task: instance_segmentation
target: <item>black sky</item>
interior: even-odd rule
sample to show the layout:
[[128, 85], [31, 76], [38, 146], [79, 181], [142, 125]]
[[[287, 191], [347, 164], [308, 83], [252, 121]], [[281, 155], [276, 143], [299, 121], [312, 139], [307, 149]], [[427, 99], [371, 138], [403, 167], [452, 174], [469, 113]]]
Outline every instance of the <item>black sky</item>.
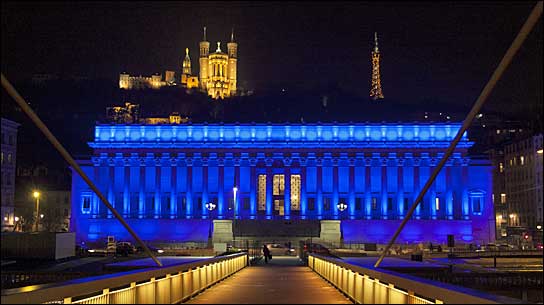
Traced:
[[[368, 95], [371, 69], [370, 56], [374, 31], [378, 31], [382, 56], [382, 86], [386, 98], [397, 100], [418, 100], [433, 99], [450, 103], [472, 104], [525, 21], [536, 2], [517, 2], [420, 2], [416, 3], [400, 2], [2, 2], [2, 72], [10, 79], [16, 80], [29, 77], [36, 72], [118, 80], [119, 72], [146, 75], [167, 70], [179, 71], [185, 48], [189, 46], [194, 72], [198, 71], [198, 44], [202, 36], [202, 27], [206, 24], [213, 51], [217, 41], [227, 42], [233, 25], [239, 46], [238, 83], [257, 90], [270, 85], [293, 84], [310, 86], [334, 83], [362, 95]], [[506, 109], [515, 104], [542, 103], [542, 17], [491, 96], [495, 103]]]

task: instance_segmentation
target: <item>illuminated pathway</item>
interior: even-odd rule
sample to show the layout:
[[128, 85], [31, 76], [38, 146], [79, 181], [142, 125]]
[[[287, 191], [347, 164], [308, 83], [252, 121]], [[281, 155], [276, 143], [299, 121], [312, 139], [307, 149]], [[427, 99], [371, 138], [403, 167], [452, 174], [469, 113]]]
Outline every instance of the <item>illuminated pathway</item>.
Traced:
[[217, 304], [221, 303], [252, 304], [352, 304], [352, 302], [308, 267], [304, 266], [297, 257], [274, 257], [267, 266], [263, 262], [257, 266], [253, 266], [245, 268], [231, 277], [206, 290], [187, 302], [191, 304]]

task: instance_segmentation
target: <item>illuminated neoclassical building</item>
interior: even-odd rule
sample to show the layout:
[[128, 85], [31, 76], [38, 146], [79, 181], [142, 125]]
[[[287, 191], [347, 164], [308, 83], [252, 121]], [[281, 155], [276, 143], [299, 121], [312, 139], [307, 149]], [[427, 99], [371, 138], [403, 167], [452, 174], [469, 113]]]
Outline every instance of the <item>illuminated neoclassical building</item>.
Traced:
[[[204, 92], [215, 99], [224, 98], [236, 95], [237, 85], [237, 51], [238, 45], [234, 40], [234, 30], [231, 34], [231, 40], [227, 44], [227, 54], [221, 50], [221, 43], [217, 41], [217, 47], [215, 52], [210, 53], [210, 43], [206, 38], [206, 27], [204, 27], [203, 41], [199, 42], [199, 75], [197, 76], [192, 74], [191, 61], [188, 48], [186, 48], [186, 54], [182, 64], [180, 79], [181, 86], [188, 89], [197, 88]], [[174, 71], [166, 71], [164, 81], [161, 75], [156, 74], [150, 77], [132, 76], [126, 73], [120, 74], [119, 86], [123, 89], [139, 89], [146, 88], [159, 89], [165, 86], [175, 85]]]
[[[340, 238], [340, 227], [345, 241], [377, 242], [384, 243], [388, 241], [461, 125], [457, 124], [376, 124], [228, 124], [148, 125], [96, 125], [95, 138], [89, 145], [95, 150], [92, 159], [79, 161], [84, 170], [144, 240], [192, 241], [206, 239], [211, 217], [205, 205], [211, 201], [217, 205], [212, 218], [226, 222], [236, 217], [242, 221], [265, 222], [269, 219], [292, 219], [333, 224], [338, 230], [328, 237], [321, 234], [322, 238], [334, 241]], [[397, 240], [402, 243], [432, 242], [445, 243], [448, 234], [453, 234], [458, 242], [488, 242], [494, 239], [494, 221], [491, 193], [490, 164], [486, 161], [469, 159], [466, 151], [471, 145], [465, 134], [452, 156]], [[119, 239], [129, 239], [129, 235], [74, 171], [72, 192], [73, 214], [71, 228], [75, 229], [78, 241], [91, 241], [113, 234]], [[345, 203], [348, 208], [343, 211], [339, 210], [338, 203]]]

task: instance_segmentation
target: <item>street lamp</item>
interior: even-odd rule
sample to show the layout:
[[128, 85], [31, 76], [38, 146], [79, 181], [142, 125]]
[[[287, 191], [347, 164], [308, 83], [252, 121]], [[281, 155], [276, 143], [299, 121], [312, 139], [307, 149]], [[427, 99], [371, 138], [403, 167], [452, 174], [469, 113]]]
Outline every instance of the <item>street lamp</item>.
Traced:
[[[343, 202], [339, 202], [337, 205], [337, 207], [340, 212], [340, 221], [342, 218], [342, 212], [348, 208], [347, 204]], [[343, 247], [343, 232], [340, 228], [340, 239], [341, 247]]]
[[216, 204], [212, 203], [214, 202], [209, 202], [208, 204], [207, 202], [205, 206], [208, 211], [209, 211], [209, 215], [211, 222], [210, 220], [209, 233], [208, 239], [211, 243], [211, 236], [212, 228], [213, 218], [212, 211], [216, 208]]
[[[340, 211], [340, 215], [342, 216], [342, 212], [348, 208], [347, 204], [343, 202], [339, 202], [337, 205], [338, 210]], [[340, 218], [342, 218], [341, 216]]]
[[18, 216], [15, 216], [14, 218], [15, 224], [14, 222], [13, 232], [15, 232], [19, 223], [18, 223], [20, 219]]
[[40, 217], [39, 210], [39, 204], [40, 192], [36, 191], [33, 192], [33, 197], [36, 198], [36, 226], [35, 231], [39, 231], [39, 215]]
[[233, 219], [233, 247], [235, 247], [235, 228], [236, 214], [237, 210], [236, 205], [236, 196], [238, 189], [235, 185], [233, 188], [233, 204], [234, 202], [233, 211], [234, 216]]

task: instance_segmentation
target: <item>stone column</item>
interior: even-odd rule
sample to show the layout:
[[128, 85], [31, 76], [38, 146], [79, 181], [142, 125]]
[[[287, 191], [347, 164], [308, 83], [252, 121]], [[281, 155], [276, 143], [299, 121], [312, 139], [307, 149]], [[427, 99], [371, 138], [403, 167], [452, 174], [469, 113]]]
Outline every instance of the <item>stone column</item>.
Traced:
[[177, 160], [171, 155], [170, 163], [171, 167], [171, 171], [170, 188], [171, 191], [170, 196], [170, 218], [172, 219], [177, 218], [178, 213], [177, 208]]
[[240, 199], [241, 198], [240, 194], [241, 190], [240, 181], [240, 157], [238, 156], [233, 158], [234, 164], [234, 183], [235, 185], [238, 189], [235, 200], [233, 209], [235, 210], [233, 212], [236, 219], [240, 219], [241, 218]]
[[307, 163], [307, 159], [305, 158], [301, 158], [300, 160], [301, 172], [301, 177], [300, 182], [301, 180], [300, 199], [300, 214], [302, 219], [306, 219], [307, 217], [307, 204], [306, 189], [306, 185], [307, 167], [306, 169]]
[[252, 157], [249, 159], [250, 169], [250, 217], [251, 219], [255, 219], [257, 215], [257, 202], [256, 193], [258, 185], [257, 186], [256, 166], [257, 162], [256, 158]]
[[290, 178], [291, 173], [290, 168], [292, 161], [290, 158], [284, 158], [283, 162], [284, 166], [284, 177], [285, 177], [284, 181], [285, 185], [284, 190], [284, 218], [286, 219], [290, 219], [291, 201], [290, 193], [291, 189]]
[[191, 158], [187, 158], [185, 159], [187, 171], [186, 186], [186, 218], [188, 219], [193, 218], [194, 213], [193, 209], [192, 192], [192, 175], [193, 159]]
[[397, 161], [397, 203], [398, 219], [403, 219], [407, 211], [404, 210], [404, 182], [403, 171], [404, 159], [402, 158], [398, 158]]
[[[415, 202], [419, 193], [421, 188], [420, 185], [420, 159], [418, 158], [413, 158], [413, 162], [414, 182], [414, 187], [413, 198], [412, 202]], [[416, 219], [421, 219], [421, 204], [419, 203], [416, 208], [414, 213]]]
[[202, 209], [201, 214], [204, 216], [201, 218], [208, 218], [209, 214], [210, 214], [208, 210], [207, 209], [205, 204], [209, 202], [208, 189], [208, 165], [209, 165], [207, 157], [202, 157], [201, 161], [202, 167]]
[[[115, 185], [115, 163], [113, 159], [112, 158], [108, 158], [108, 185], [107, 198], [110, 203], [115, 209], [119, 209], [119, 203], [115, 202], [114, 183]], [[107, 218], [112, 218], [113, 214], [111, 210], [109, 209], [104, 205], [104, 207], [107, 211]]]
[[381, 158], [380, 162], [381, 164], [381, 191], [382, 189], [381, 196], [381, 218], [384, 219], [388, 219], [388, 200], [387, 179], [387, 165], [388, 159], [386, 158]]
[[[101, 159], [98, 157], [93, 157], [92, 160], [93, 164], [93, 168], [95, 180], [95, 185], [96, 185], [98, 189], [102, 191], [101, 184], [100, 169], [101, 163]], [[100, 214], [100, 200], [97, 195], [93, 192], [92, 195], [92, 200], [91, 217], [93, 218], [97, 218]]]
[[372, 198], [371, 191], [371, 165], [372, 161], [370, 158], [366, 158], [365, 161], [365, 169], [364, 167], [365, 173], [365, 218], [367, 219], [371, 219], [372, 217], [372, 211], [371, 202]]
[[130, 159], [126, 157], [123, 161], [124, 170], [123, 199], [123, 217], [129, 217], [130, 213], [130, 183], [132, 183], [130, 180]]
[[356, 203], [355, 196], [355, 191], [354, 187], [355, 183], [355, 159], [350, 157], [349, 162], [349, 179], [348, 192], [349, 200], [348, 198], [350, 220], [351, 219], [355, 219], [356, 212], [355, 207]]
[[146, 165], [145, 163], [146, 159], [142, 157], [141, 159], [140, 157], [140, 166], [139, 187], [139, 203], [138, 214], [138, 218], [144, 218], [146, 212], [145, 209], [145, 175]]
[[156, 157], [155, 162], [155, 168], [156, 172], [155, 179], [155, 201], [154, 218], [157, 219], [161, 216], [161, 199], [162, 201], [161, 194], [161, 174], [162, 172], [160, 159]]
[[[430, 204], [430, 218], [434, 220], [437, 219], [436, 200], [437, 197], [436, 192], [436, 178], [435, 180], [431, 185], [429, 190]], [[436, 166], [437, 161], [436, 157], [432, 157], [429, 161], [429, 169], [431, 174]]]
[[445, 165], [446, 171], [446, 197], [445, 201], [446, 205], [446, 217], [449, 221], [453, 219], [453, 189], [452, 172], [451, 174], [452, 168], [452, 158], [448, 159], [448, 160]]
[[467, 220], [469, 219], [470, 211], [469, 201], [468, 190], [467, 185], [468, 187], [468, 159], [463, 157], [462, 162], [462, 211], [463, 219]]
[[316, 193], [317, 211], [318, 219], [322, 219], [323, 215], [323, 205], [322, 184], [322, 172], [323, 158], [319, 157], [317, 158], [316, 159], [316, 172], [317, 172], [316, 176], [317, 184], [316, 189]]
[[[224, 187], [224, 158], [220, 157], [219, 156], [217, 160], [218, 162], [218, 214], [218, 218], [222, 219], [223, 218], [225, 217], [225, 208]], [[232, 238], [232, 233], [231, 236]]]
[[273, 159], [269, 158], [265, 159], [266, 165], [266, 217], [267, 219], [271, 219], [273, 214], [273, 188], [273, 173], [272, 169]]
[[337, 204], [339, 203], [338, 182], [338, 158], [332, 158], [333, 179], [333, 189], [332, 200], [331, 205], [332, 203], [333, 214], [335, 219], [338, 219], [339, 215], [338, 207]]

